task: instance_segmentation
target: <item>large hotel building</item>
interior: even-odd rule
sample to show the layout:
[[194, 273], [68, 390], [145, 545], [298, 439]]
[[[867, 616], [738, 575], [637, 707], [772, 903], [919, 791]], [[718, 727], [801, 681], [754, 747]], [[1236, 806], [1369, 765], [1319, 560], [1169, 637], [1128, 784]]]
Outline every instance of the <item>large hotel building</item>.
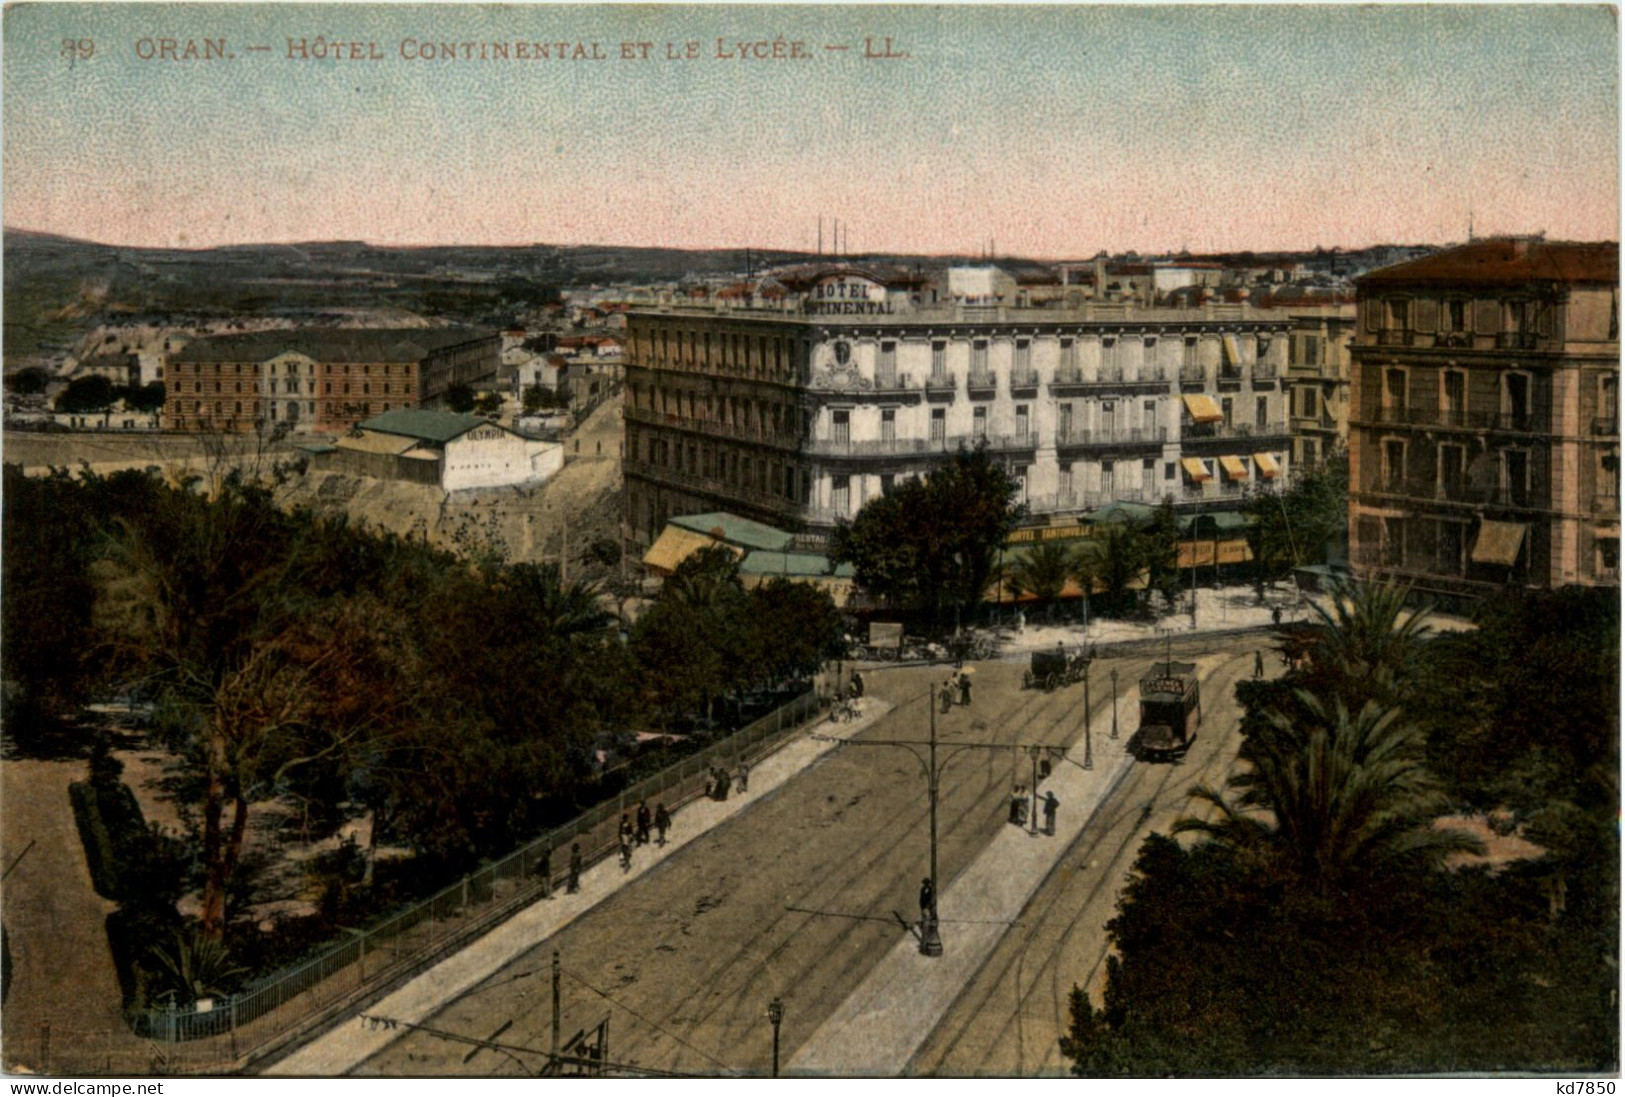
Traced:
[[725, 510], [815, 538], [902, 477], [917, 475], [958, 447], [985, 444], [1018, 478], [1026, 506], [1039, 519], [1084, 512], [1116, 499], [1157, 503], [1170, 496], [1180, 508], [1235, 509], [1249, 485], [1286, 476], [1291, 449], [1284, 379], [1295, 315], [1212, 301], [1182, 310], [1108, 300], [1025, 305], [1028, 294], [955, 295], [941, 301], [917, 279], [848, 265], [781, 275], [719, 305], [652, 307], [629, 315], [625, 412], [625, 534], [630, 543], [647, 549], [672, 516]]
[[1617, 245], [1502, 238], [1481, 240], [1358, 278], [1359, 321], [1353, 346], [1350, 528], [1352, 561], [1359, 576], [1397, 578], [1444, 602], [1471, 599], [1508, 585], [1539, 587], [1617, 584], [1619, 571], [1619, 298]]

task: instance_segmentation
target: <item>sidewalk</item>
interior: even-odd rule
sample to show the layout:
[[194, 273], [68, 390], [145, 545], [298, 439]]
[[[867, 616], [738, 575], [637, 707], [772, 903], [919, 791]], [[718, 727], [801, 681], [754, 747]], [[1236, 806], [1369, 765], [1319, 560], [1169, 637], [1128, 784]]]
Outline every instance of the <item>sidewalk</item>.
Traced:
[[[1331, 598], [1325, 594], [1300, 594], [1293, 588], [1266, 589], [1265, 602], [1259, 605], [1254, 585], [1246, 583], [1197, 589], [1197, 612], [1194, 627], [1189, 609], [1189, 593], [1181, 593], [1181, 609], [1149, 621], [1091, 617], [1086, 625], [1080, 619], [1080, 608], [1068, 607], [1069, 620], [1051, 623], [1035, 610], [1026, 620], [1026, 628], [1018, 630], [1008, 625], [1000, 629], [999, 655], [1005, 656], [1055, 648], [1058, 643], [1071, 647], [1081, 644], [1112, 644], [1159, 639], [1170, 632], [1175, 641], [1206, 632], [1242, 629], [1267, 629], [1275, 624], [1274, 613], [1279, 608], [1281, 624], [1320, 621], [1308, 603], [1331, 609]], [[1432, 612], [1425, 618], [1434, 631], [1454, 631], [1472, 627], [1468, 619]]]
[[[1022, 910], [1107, 797], [1134, 765], [1127, 749], [1128, 735], [1113, 741], [1102, 732], [1093, 735], [1093, 770], [1082, 770], [1083, 744], [1075, 744], [1063, 762], [1043, 786], [1060, 800], [1055, 836], [1006, 825], [968, 868], [943, 888], [937, 898], [944, 955], [933, 958], [920, 955], [916, 936], [906, 934], [791, 1059], [786, 1074], [806, 1076], [895, 1077], [914, 1056], [1017, 919]], [[1135, 712], [1139, 701], [1136, 684], [1118, 696], [1120, 711]], [[1110, 727], [1110, 700], [1095, 706], [1095, 727]], [[1204, 672], [1224, 657], [1207, 657], [1197, 660]]]
[[[539, 900], [477, 940], [366, 1008], [365, 1014], [420, 1024], [510, 962], [536, 947], [568, 924], [705, 833], [741, 813], [782, 786], [839, 745], [837, 741], [811, 739], [804, 731], [750, 770], [748, 793], [731, 793], [727, 801], [697, 800], [674, 813], [672, 831], [664, 848], [649, 845], [635, 850], [631, 871], [623, 873], [616, 858], [607, 859], [583, 871], [577, 895], [556, 891], [553, 899]], [[375, 1029], [358, 1022], [343, 1022], [259, 1072], [266, 1075], [331, 1077], [345, 1074], [394, 1041], [404, 1030]], [[891, 704], [872, 695], [860, 701], [861, 715], [850, 723], [833, 723], [825, 719], [810, 729], [839, 741], [862, 731], [889, 712]], [[555, 869], [562, 866], [555, 851]]]

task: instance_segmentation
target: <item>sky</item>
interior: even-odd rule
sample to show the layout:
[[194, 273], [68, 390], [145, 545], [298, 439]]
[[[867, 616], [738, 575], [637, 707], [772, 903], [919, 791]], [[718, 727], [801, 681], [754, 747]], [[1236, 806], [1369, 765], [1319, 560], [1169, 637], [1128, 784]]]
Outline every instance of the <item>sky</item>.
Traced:
[[[697, 248], [816, 248], [819, 217], [843, 221], [849, 250], [1012, 255], [1053, 258], [1125, 251], [1276, 249], [1456, 241], [1477, 234], [1542, 232], [1559, 239], [1619, 238], [1619, 31], [1609, 8], [1570, 6], [901, 7], [44, 4], [8, 7], [3, 42], [3, 213], [5, 225], [125, 245], [200, 247], [234, 243], [359, 239], [379, 244], [603, 244]], [[187, 42], [219, 57], [185, 60]]]

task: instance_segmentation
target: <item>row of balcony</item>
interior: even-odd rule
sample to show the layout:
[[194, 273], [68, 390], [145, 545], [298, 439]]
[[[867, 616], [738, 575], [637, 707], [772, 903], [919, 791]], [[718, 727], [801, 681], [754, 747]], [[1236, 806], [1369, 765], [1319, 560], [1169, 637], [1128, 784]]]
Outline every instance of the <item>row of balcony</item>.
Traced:
[[1275, 420], [1262, 423], [1239, 423], [1227, 424], [1222, 422], [1186, 424], [1181, 430], [1180, 442], [1196, 442], [1233, 439], [1255, 439], [1287, 436], [1291, 433], [1285, 420]]
[[1379, 477], [1369, 481], [1363, 489], [1365, 493], [1395, 496], [1410, 500], [1469, 506], [1494, 506], [1520, 509], [1549, 510], [1552, 506], [1549, 490], [1539, 485], [1474, 485], [1463, 482], [1442, 481], [1429, 477]]
[[[1549, 417], [1543, 413], [1523, 412], [1496, 412], [1383, 406], [1362, 411], [1358, 418], [1366, 422], [1383, 425], [1405, 425], [1477, 430], [1491, 430], [1518, 433], [1549, 433]], [[1592, 426], [1605, 425], [1612, 421], [1617, 428], [1617, 421], [1596, 420]]]
[[[1040, 443], [1039, 433], [1032, 431], [1009, 434], [943, 434], [925, 438], [910, 437], [854, 440], [850, 438], [814, 438], [805, 443], [804, 451], [813, 456], [838, 457], [903, 456], [954, 452], [962, 445], [968, 449], [984, 444], [992, 451], [1036, 450]], [[1071, 430], [1055, 433], [1054, 444], [1060, 448], [1099, 448], [1162, 445], [1167, 439], [1167, 428], [1125, 428], [1109, 430]]]
[[[1377, 332], [1377, 344], [1389, 346], [1428, 346], [1452, 348], [1472, 349], [1477, 346], [1477, 339], [1481, 337], [1469, 332], [1447, 332], [1443, 333], [1419, 332], [1407, 329], [1382, 329]], [[1495, 350], [1533, 350], [1539, 347], [1540, 338], [1535, 332], [1523, 331], [1504, 331], [1493, 334], [1493, 340], [1488, 336], [1482, 336], [1486, 342], [1492, 342]]]
[[[815, 391], [831, 391], [846, 395], [912, 395], [923, 391], [929, 394], [953, 394], [957, 389], [957, 374], [953, 372], [928, 373], [919, 384], [911, 373], [883, 369], [868, 386], [852, 387], [818, 384]], [[1087, 376], [1079, 365], [1058, 367], [1049, 383], [1053, 387], [1107, 388], [1144, 385], [1166, 385], [1174, 379], [1174, 370], [1153, 366], [1131, 372], [1118, 368], [1102, 368]], [[1182, 384], [1241, 383], [1250, 375], [1238, 370], [1222, 369], [1214, 376], [1201, 366], [1181, 367], [1177, 376]], [[990, 370], [969, 370], [966, 375], [966, 389], [968, 393], [996, 392], [1000, 375]], [[1015, 369], [1007, 376], [1010, 391], [1036, 390], [1043, 382], [1036, 368]], [[1254, 381], [1275, 381], [1283, 375], [1275, 365], [1260, 363], [1253, 367], [1250, 376]]]

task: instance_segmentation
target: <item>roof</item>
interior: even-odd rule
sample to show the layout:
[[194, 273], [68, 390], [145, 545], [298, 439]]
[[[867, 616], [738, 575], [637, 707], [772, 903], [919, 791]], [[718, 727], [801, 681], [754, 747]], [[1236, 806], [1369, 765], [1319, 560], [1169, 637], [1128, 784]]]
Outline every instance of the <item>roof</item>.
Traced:
[[742, 574], [770, 577], [779, 575], [796, 578], [830, 577], [849, 579], [855, 574], [851, 564], [842, 564], [832, 569], [827, 556], [815, 553], [757, 550], [748, 553], [741, 562], [740, 570]]
[[1446, 283], [1456, 285], [1507, 285], [1537, 282], [1617, 284], [1618, 280], [1618, 246], [1616, 242], [1576, 243], [1517, 238], [1493, 238], [1473, 242], [1407, 262], [1369, 272], [1355, 280], [1361, 287], [1425, 283]]
[[374, 328], [319, 328], [264, 331], [193, 339], [170, 357], [174, 362], [262, 362], [288, 352], [300, 353], [320, 362], [355, 363], [418, 362], [438, 350], [490, 336], [494, 333], [466, 327], [412, 329]]
[[448, 442], [479, 426], [494, 425], [484, 418], [470, 414], [445, 411], [403, 408], [391, 410], [363, 421], [360, 425], [363, 430], [442, 443]]
[[1093, 511], [1090, 516], [1095, 523], [1124, 522], [1143, 524], [1149, 522], [1155, 513], [1155, 507], [1141, 503], [1121, 501], [1113, 501]]
[[669, 524], [750, 549], [757, 549], [781, 552], [787, 551], [794, 535], [766, 525], [725, 512], [710, 512], [695, 515], [675, 516], [669, 520]]
[[718, 543], [714, 539], [704, 533], [697, 533], [668, 524], [659, 537], [642, 558], [642, 563], [653, 571], [672, 573], [689, 555]]
[[1192, 535], [1198, 518], [1203, 523], [1202, 532], [1204, 536], [1210, 536], [1214, 533], [1235, 533], [1245, 531], [1249, 524], [1245, 516], [1237, 511], [1219, 511], [1215, 512], [1180, 516], [1179, 523], [1182, 534]]
[[359, 437], [345, 437], [338, 440], [335, 448], [345, 450], [379, 454], [398, 455], [414, 447], [417, 443], [415, 438], [364, 430]]

